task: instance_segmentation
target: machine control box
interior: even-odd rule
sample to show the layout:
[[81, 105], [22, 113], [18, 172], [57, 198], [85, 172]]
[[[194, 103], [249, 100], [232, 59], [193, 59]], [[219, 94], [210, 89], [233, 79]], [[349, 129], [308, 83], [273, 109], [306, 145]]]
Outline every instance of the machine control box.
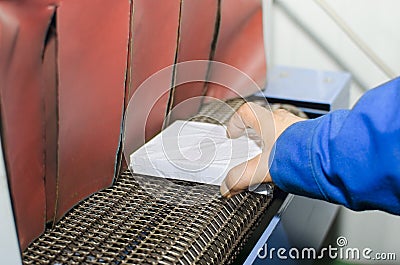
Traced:
[[290, 104], [300, 108], [303, 111], [311, 118], [317, 117], [333, 110], [349, 108], [349, 93], [351, 80], [351, 76], [348, 72], [330, 71], [325, 71], [283, 66], [276, 66], [269, 71], [266, 88], [261, 92], [255, 94], [254, 97], [262, 97], [267, 99], [269, 103], [275, 103]]

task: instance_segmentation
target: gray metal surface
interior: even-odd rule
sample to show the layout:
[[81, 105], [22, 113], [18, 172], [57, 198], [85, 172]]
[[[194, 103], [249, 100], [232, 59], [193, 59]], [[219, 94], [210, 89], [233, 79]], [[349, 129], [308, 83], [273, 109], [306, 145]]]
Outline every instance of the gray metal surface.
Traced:
[[331, 110], [342, 108], [348, 108], [349, 102], [348, 97], [340, 97], [340, 94], [344, 91], [346, 91], [348, 96], [351, 77], [349, 73], [345, 72], [325, 71], [308, 69], [285, 66], [276, 66], [268, 72], [268, 84], [265, 90], [256, 94], [258, 96], [286, 100], [290, 100], [296, 102], [305, 102], [325, 104], [329, 105]]
[[21, 264], [20, 252], [16, 230], [13, 213], [6, 172], [6, 169], [3, 154], [2, 143], [0, 137], [0, 255], [2, 264]]
[[[319, 200], [312, 199], [290, 194], [286, 199], [281, 208], [270, 222], [268, 227], [260, 237], [252, 252], [248, 256], [244, 264], [269, 264], [278, 265], [282, 264], [305, 265], [313, 264], [314, 260], [310, 259], [303, 260], [299, 259], [292, 259], [289, 257], [286, 259], [280, 259], [275, 255], [272, 257], [262, 257], [265, 253], [266, 245], [270, 251], [273, 248], [277, 249], [282, 248], [288, 251], [292, 248], [301, 250], [304, 248], [313, 248], [318, 252], [338, 212], [339, 206]], [[263, 248], [261, 256], [259, 250]]]

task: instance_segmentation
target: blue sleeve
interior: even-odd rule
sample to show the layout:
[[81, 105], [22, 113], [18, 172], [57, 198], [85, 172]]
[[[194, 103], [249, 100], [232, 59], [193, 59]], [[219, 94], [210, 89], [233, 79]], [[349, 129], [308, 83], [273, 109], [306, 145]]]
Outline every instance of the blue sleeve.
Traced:
[[354, 210], [364, 210], [377, 209], [400, 215], [400, 77], [377, 88], [369, 91], [363, 96], [352, 110], [344, 110], [334, 111], [322, 117], [297, 123], [291, 126], [280, 136], [275, 144], [276, 148], [270, 170], [273, 181], [282, 189], [291, 193], [324, 200], [343, 205]]

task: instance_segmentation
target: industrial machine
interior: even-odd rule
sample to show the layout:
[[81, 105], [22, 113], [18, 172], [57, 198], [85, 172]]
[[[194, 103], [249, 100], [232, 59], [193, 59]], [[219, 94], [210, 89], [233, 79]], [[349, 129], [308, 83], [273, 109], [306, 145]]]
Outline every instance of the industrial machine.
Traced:
[[[156, 1], [56, 0], [0, 1], [0, 101], [2, 154], [0, 168], [0, 254], [5, 264], [218, 264], [262, 262], [258, 252], [267, 241], [269, 245], [306, 245], [319, 247], [336, 213], [337, 206], [287, 194], [276, 188], [271, 196], [246, 192], [228, 200], [218, 197], [219, 187], [190, 182], [172, 181], [129, 173], [124, 157], [124, 134], [127, 124], [125, 111], [133, 98], [134, 119], [129, 146], [136, 149], [156, 134], [172, 120], [192, 117], [201, 122], [225, 122], [247, 97], [257, 92], [256, 87], [264, 87], [267, 74], [262, 27], [264, 7], [260, 1]], [[245, 74], [237, 75], [214, 67], [213, 60]], [[180, 65], [195, 60], [201, 63], [188, 71]], [[184, 82], [193, 73], [203, 78]], [[222, 101], [232, 107], [228, 112], [218, 103]], [[257, 94], [247, 100], [259, 100], [266, 95]], [[229, 80], [229, 87], [222, 83], [217, 80]], [[347, 89], [339, 85], [337, 90]]]

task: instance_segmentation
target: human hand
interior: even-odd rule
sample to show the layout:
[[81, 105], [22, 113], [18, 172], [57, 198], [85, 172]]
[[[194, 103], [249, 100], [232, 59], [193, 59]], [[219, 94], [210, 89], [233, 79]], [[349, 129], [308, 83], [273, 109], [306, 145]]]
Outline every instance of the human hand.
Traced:
[[246, 132], [246, 128], [252, 128], [263, 141], [262, 153], [255, 157], [231, 169], [222, 183], [220, 189], [221, 194], [225, 197], [230, 197], [248, 189], [250, 187], [261, 183], [273, 181], [269, 172], [269, 159], [274, 143], [283, 132], [291, 125], [304, 119], [296, 116], [286, 110], [280, 109], [272, 111], [253, 103], [246, 103], [239, 108], [229, 121], [227, 128], [227, 135], [231, 138], [237, 138], [241, 136]]

